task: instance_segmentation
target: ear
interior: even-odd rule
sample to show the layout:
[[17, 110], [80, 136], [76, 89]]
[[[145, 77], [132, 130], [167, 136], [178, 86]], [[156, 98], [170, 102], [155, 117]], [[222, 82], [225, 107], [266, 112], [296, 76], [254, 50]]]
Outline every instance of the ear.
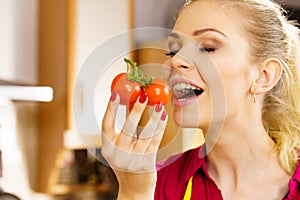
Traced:
[[260, 65], [257, 78], [254, 82], [253, 86], [252, 86], [256, 94], [264, 94], [271, 90], [278, 82], [282, 74], [282, 65], [280, 61], [278, 59], [274, 58], [270, 58], [265, 61]]

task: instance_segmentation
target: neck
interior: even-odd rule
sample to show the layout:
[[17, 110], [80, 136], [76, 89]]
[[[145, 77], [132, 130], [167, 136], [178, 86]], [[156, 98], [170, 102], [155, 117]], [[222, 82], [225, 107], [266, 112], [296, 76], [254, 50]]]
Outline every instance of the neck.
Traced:
[[208, 144], [214, 147], [212, 148], [208, 147], [207, 166], [210, 176], [214, 179], [220, 188], [227, 187], [231, 187], [231, 190], [237, 190], [240, 188], [249, 187], [249, 180], [252, 180], [252, 183], [259, 182], [265, 180], [269, 180], [273, 178], [286, 177], [286, 172], [280, 165], [277, 154], [273, 150], [275, 144], [263, 127], [262, 123], [254, 123], [249, 129], [249, 122], [243, 124], [239, 119], [237, 123], [232, 123], [226, 122], [220, 134], [217, 142], [213, 145], [213, 143], [210, 139]]

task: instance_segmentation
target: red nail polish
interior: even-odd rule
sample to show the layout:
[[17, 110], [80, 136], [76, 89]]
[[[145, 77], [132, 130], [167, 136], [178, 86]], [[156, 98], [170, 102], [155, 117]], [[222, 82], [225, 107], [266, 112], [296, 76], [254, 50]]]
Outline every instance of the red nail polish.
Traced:
[[160, 112], [161, 111], [163, 106], [162, 102], [160, 102], [160, 103], [156, 105], [155, 110], [156, 112]]
[[147, 93], [143, 92], [142, 92], [140, 98], [139, 96], [139, 101], [142, 105], [147, 99]]
[[161, 119], [163, 121], [165, 121], [167, 116], [167, 112], [165, 110], [162, 114]]
[[110, 98], [110, 102], [111, 100], [112, 102], [116, 100], [117, 96], [117, 92], [113, 91]]
[[130, 113], [134, 105], [133, 103], [130, 103], [128, 107], [129, 111]]

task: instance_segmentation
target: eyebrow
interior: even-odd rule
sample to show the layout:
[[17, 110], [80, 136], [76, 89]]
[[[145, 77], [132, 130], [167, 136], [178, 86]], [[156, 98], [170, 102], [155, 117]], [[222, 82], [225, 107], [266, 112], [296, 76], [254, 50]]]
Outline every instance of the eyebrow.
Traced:
[[197, 36], [202, 34], [206, 32], [210, 32], [211, 31], [216, 32], [222, 35], [227, 38], [229, 38], [224, 33], [216, 29], [212, 28], [203, 28], [205, 29], [200, 29], [193, 32], [193, 36]]
[[[228, 37], [222, 32], [216, 29], [212, 28], [203, 28], [205, 29], [200, 29], [193, 32], [192, 35], [194, 36], [198, 36], [206, 32], [210, 32], [211, 31], [216, 32], [222, 35], [228, 39]], [[171, 38], [180, 39], [180, 36], [175, 32], [171, 32], [168, 37]]]

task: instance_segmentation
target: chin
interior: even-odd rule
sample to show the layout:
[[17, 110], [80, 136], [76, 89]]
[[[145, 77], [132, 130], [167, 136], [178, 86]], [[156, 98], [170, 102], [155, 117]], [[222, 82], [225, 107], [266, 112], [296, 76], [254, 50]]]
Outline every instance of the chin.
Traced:
[[197, 112], [186, 111], [181, 109], [174, 109], [173, 114], [173, 118], [176, 125], [182, 128], [197, 128], [204, 129], [209, 126], [209, 117], [205, 117], [210, 115], [201, 114]]

